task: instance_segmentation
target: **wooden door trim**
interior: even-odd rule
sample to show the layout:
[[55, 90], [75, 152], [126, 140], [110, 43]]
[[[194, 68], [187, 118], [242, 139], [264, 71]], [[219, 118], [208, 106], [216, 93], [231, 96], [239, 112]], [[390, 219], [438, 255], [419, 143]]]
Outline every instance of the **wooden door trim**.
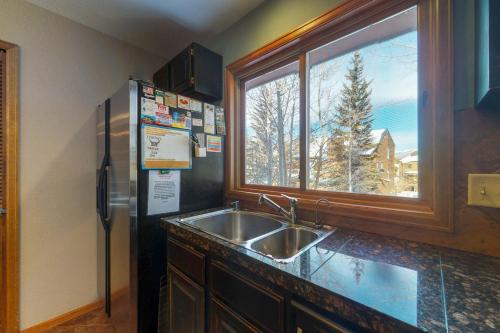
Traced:
[[0, 299], [0, 314], [3, 320], [3, 324], [6, 332], [19, 332], [19, 233], [18, 214], [19, 210], [18, 195], [18, 155], [19, 107], [19, 50], [18, 46], [6, 42], [0, 41], [0, 48], [6, 50], [6, 92], [5, 115], [5, 135], [4, 139], [6, 159], [5, 166], [5, 208], [7, 212], [4, 217], [5, 240], [4, 247], [5, 260], [0, 265], [3, 265], [2, 270], [4, 285]]

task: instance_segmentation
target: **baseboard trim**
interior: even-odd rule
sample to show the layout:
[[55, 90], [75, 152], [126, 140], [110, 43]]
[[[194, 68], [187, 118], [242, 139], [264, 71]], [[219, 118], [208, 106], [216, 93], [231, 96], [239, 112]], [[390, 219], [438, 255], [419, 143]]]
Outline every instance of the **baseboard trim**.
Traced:
[[103, 300], [99, 300], [95, 302], [75, 309], [44, 322], [35, 325], [21, 331], [23, 333], [36, 333], [43, 332], [48, 329], [62, 324], [73, 319], [103, 307]]

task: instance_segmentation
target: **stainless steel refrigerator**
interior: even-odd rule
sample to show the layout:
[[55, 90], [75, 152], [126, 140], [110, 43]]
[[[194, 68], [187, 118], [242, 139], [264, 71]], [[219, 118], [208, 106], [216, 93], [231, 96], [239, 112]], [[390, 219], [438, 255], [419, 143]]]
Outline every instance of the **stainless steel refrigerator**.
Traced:
[[[148, 170], [141, 170], [140, 105], [144, 82], [129, 80], [121, 89], [97, 108], [97, 155], [96, 190], [98, 221], [98, 293], [105, 301], [105, 310], [119, 332], [156, 332], [158, 329], [160, 285], [166, 272], [166, 237], [158, 222], [161, 217], [187, 212], [222, 206], [223, 202], [224, 176], [224, 153], [210, 153], [204, 158], [192, 158], [192, 170], [181, 170], [180, 203], [180, 211], [167, 214], [147, 216]], [[202, 127], [197, 128], [193, 127], [193, 134], [204, 131]]]

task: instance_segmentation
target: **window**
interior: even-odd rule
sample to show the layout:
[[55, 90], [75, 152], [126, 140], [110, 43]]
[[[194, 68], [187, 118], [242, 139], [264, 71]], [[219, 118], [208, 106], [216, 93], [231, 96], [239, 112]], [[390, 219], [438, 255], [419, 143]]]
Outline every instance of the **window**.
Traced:
[[[390, 145], [395, 146], [396, 154], [408, 150], [418, 152], [417, 108], [418, 78], [417, 7], [408, 9], [324, 45], [307, 53], [308, 69], [309, 165], [309, 188], [316, 190], [406, 196], [400, 187], [394, 185], [394, 167], [395, 157]], [[387, 165], [387, 174], [380, 174], [379, 170], [384, 170], [383, 165]]]
[[299, 187], [299, 69], [298, 62], [294, 62], [288, 65], [274, 70], [245, 82], [245, 180], [247, 184], [274, 185], [288, 187]]
[[226, 108], [230, 113], [227, 160], [229, 196], [247, 199], [265, 191], [272, 195], [283, 193], [298, 196], [303, 209], [313, 209], [315, 200], [326, 196], [333, 204], [330, 213], [420, 226], [451, 231], [452, 147], [451, 70], [451, 0], [394, 0], [368, 3], [360, 0], [352, 0], [228, 66], [226, 80]]

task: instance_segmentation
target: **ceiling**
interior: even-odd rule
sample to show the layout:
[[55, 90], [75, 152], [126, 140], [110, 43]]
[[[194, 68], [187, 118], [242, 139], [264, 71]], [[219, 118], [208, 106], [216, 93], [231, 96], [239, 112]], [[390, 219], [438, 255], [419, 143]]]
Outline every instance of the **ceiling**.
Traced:
[[203, 41], [223, 31], [241, 18], [265, 0], [26, 0], [31, 3], [68, 18], [79, 23], [168, 59], [174, 55], [192, 41]]

